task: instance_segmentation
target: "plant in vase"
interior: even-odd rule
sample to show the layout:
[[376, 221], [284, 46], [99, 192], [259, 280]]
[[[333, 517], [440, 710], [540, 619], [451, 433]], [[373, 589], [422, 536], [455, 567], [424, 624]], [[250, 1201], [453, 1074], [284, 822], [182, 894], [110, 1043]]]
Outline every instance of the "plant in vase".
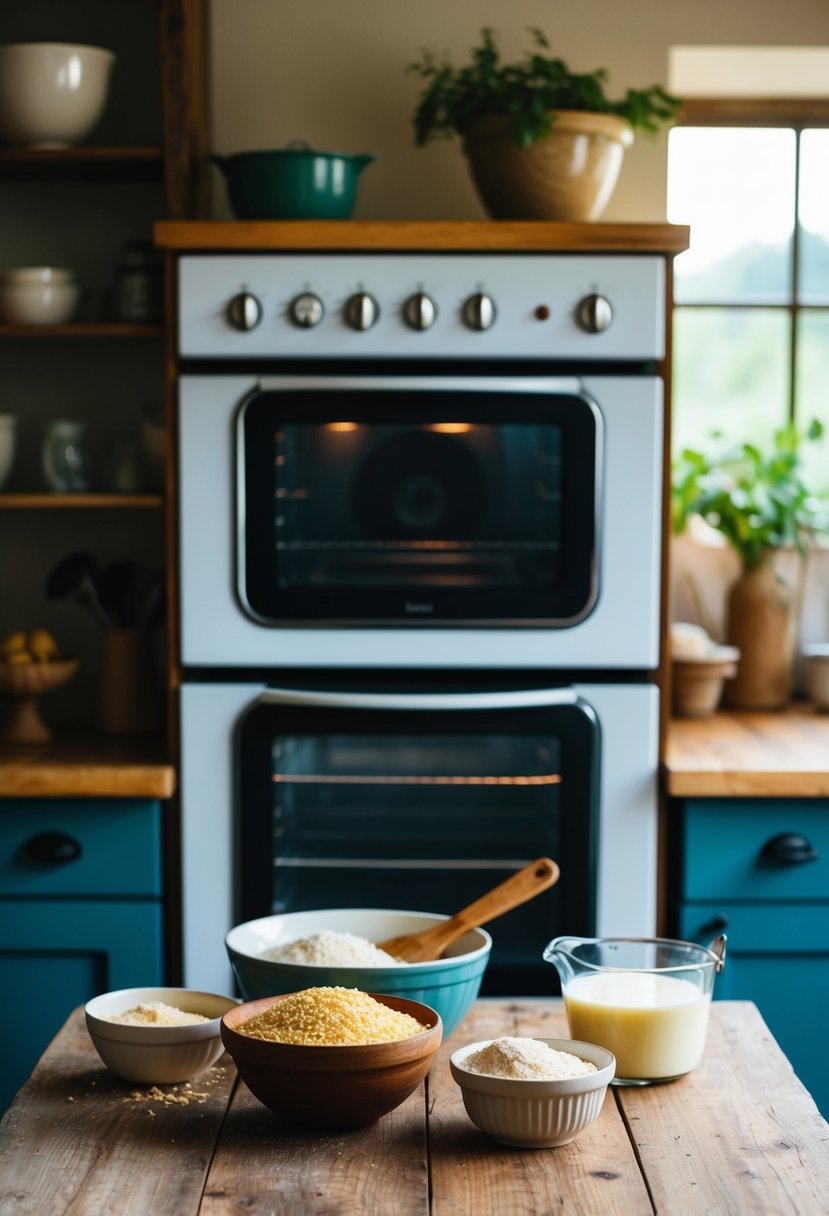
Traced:
[[[805, 559], [814, 535], [829, 531], [825, 502], [810, 491], [802, 477], [802, 442], [817, 442], [823, 435], [823, 426], [815, 420], [804, 433], [791, 424], [775, 433], [771, 451], [765, 455], [754, 443], [726, 444], [714, 433], [714, 449], [709, 453], [685, 448], [674, 465], [672, 476], [672, 515], [674, 532], [680, 534], [694, 514], [722, 534], [741, 559], [743, 569], [727, 595], [726, 641], [742, 652], [736, 676], [726, 688], [725, 701], [733, 707], [751, 709], [781, 709], [790, 698], [796, 622], [805, 574]], [[774, 569], [774, 552], [792, 547], [801, 555], [799, 586], [795, 589]]]
[[462, 136], [475, 184], [487, 210], [493, 218], [579, 221], [597, 219], [607, 204], [617, 181], [625, 148], [631, 145], [636, 128], [651, 137], [674, 119], [680, 103], [658, 84], [642, 90], [630, 88], [618, 101], [605, 96], [606, 70], [574, 74], [563, 60], [548, 54], [550, 44], [541, 29], [530, 29], [534, 49], [518, 63], [502, 64], [492, 28], [482, 29], [480, 45], [471, 51], [471, 62], [460, 68], [426, 48], [408, 70], [426, 82], [414, 114], [415, 140], [420, 147], [436, 137]]

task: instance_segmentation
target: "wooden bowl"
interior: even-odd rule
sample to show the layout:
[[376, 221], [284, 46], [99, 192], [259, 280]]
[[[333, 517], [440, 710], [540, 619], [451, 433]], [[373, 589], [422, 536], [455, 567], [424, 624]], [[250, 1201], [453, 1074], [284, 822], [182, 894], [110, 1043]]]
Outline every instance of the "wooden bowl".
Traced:
[[76, 673], [80, 659], [73, 657], [48, 661], [19, 664], [0, 662], [0, 695], [13, 699], [11, 711], [0, 732], [0, 743], [29, 744], [48, 742], [53, 735], [40, 717], [36, 703], [37, 697], [61, 687]]
[[292, 994], [284, 994], [242, 1004], [225, 1014], [221, 1024], [221, 1037], [243, 1081], [259, 1101], [284, 1120], [322, 1129], [351, 1129], [370, 1125], [405, 1101], [425, 1076], [442, 1039], [442, 1025], [439, 1015], [427, 1005], [403, 998], [369, 993], [375, 1000], [395, 1010], [410, 1014], [429, 1029], [408, 1039], [385, 1043], [337, 1046], [305, 1046], [254, 1039], [238, 1032], [239, 1026]]

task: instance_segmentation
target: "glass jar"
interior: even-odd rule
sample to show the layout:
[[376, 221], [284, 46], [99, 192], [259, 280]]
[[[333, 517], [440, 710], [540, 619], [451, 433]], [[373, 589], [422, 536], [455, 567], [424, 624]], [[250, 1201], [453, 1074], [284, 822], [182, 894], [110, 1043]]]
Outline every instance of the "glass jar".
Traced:
[[150, 244], [143, 242], [128, 242], [123, 247], [112, 285], [112, 309], [115, 320], [127, 323], [154, 323], [162, 321], [163, 311], [162, 269], [159, 253]]
[[86, 423], [67, 419], [56, 419], [47, 427], [41, 451], [42, 470], [48, 487], [55, 492], [82, 492], [89, 489], [89, 476], [88, 427]]

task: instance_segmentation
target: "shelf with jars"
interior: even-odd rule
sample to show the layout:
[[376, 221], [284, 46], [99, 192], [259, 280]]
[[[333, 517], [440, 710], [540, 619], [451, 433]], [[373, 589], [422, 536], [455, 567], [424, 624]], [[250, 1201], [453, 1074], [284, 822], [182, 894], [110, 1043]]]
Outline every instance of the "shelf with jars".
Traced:
[[[125, 6], [92, 0], [81, 6], [46, 0], [37, 6], [5, 7], [0, 16], [0, 445], [0, 641], [39, 627], [53, 635], [61, 653], [79, 658], [75, 676], [45, 699], [44, 716], [62, 753], [58, 776], [71, 764], [74, 738], [83, 738], [78, 767], [87, 768], [96, 743], [116, 766], [113, 741], [170, 753], [172, 748], [166, 716], [170, 680], [163, 612], [166, 595], [143, 629], [160, 713], [152, 724], [102, 719], [101, 694], [111, 636], [70, 598], [50, 598], [45, 591], [51, 573], [69, 554], [86, 553], [101, 573], [133, 563], [136, 586], [169, 582], [169, 535], [165, 490], [167, 407], [164, 398], [164, 306], [161, 265], [151, 241], [157, 220], [198, 217], [204, 184], [206, 139], [205, 0], [172, 0]], [[82, 63], [101, 61], [104, 85], [97, 109], [78, 119], [75, 97], [63, 96], [50, 114], [47, 60], [77, 53]], [[16, 778], [25, 766], [26, 747], [14, 753]], [[9, 706], [0, 698], [0, 726]], [[32, 772], [40, 761], [32, 749]], [[113, 633], [123, 624], [113, 615]]]

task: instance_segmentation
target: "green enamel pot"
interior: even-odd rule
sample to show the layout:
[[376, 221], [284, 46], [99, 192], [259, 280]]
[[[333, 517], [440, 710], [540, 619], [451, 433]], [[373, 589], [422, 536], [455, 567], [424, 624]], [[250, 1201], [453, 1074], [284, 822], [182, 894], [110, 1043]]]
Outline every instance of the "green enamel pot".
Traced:
[[357, 155], [313, 150], [301, 141], [294, 141], [284, 149], [242, 152], [226, 156], [211, 154], [209, 159], [225, 176], [230, 204], [236, 218], [253, 220], [286, 219], [338, 220], [350, 218], [355, 204], [358, 184], [362, 171], [377, 158], [372, 154]]

